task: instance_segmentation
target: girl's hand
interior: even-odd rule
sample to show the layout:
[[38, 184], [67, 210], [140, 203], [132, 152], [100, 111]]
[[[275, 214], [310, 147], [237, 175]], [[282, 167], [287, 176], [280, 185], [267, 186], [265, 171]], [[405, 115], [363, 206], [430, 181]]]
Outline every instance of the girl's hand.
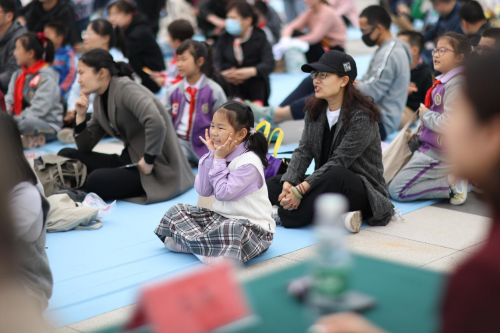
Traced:
[[218, 159], [224, 159], [237, 148], [238, 144], [236, 140], [232, 141], [232, 134], [230, 134], [226, 142], [215, 150], [215, 158]]
[[166, 75], [161, 72], [151, 72], [150, 77], [159, 87], [163, 87], [165, 85], [166, 81]]
[[78, 125], [81, 123], [85, 122], [86, 118], [86, 114], [89, 106], [89, 95], [82, 92], [80, 92], [80, 96], [77, 100], [75, 104], [76, 118], [76, 124]]
[[429, 111], [429, 110], [425, 105], [421, 103], [420, 105], [419, 112], [419, 117], [422, 118], [422, 117], [425, 113]]
[[205, 139], [203, 139], [200, 135], [199, 137], [202, 142], [206, 145], [209, 150], [214, 151], [216, 150], [214, 146], [214, 143], [212, 139], [210, 138], [208, 129], [206, 129], [205, 135]]
[[144, 158], [140, 158], [142, 159], [138, 162], [138, 168], [141, 173], [145, 175], [148, 175], [152, 173], [154, 165], [153, 164], [149, 164], [145, 162]]

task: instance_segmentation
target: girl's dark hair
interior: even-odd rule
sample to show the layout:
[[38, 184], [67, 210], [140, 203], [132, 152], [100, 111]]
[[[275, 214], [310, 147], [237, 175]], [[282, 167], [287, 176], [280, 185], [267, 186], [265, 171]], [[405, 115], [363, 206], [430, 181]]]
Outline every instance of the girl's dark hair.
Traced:
[[228, 7], [227, 5], [226, 13], [233, 9], [237, 11], [239, 15], [245, 19], [251, 17], [252, 19], [252, 25], [254, 26], [257, 22], [258, 19], [256, 14], [252, 5], [250, 5], [247, 1], [241, 0], [237, 0], [229, 3]]
[[464, 63], [468, 61], [472, 53], [472, 47], [469, 38], [463, 35], [452, 32], [448, 32], [439, 37], [439, 39], [446, 39], [453, 48], [456, 55], [463, 54], [464, 56]]
[[136, 6], [136, 5], [129, 1], [125, 0], [117, 0], [119, 1], [112, 2], [108, 7], [108, 11], [113, 7], [117, 6], [116, 7], [119, 11], [124, 13], [127, 14], [137, 15], [138, 14], [138, 10]]
[[252, 136], [251, 130], [254, 126], [254, 116], [250, 107], [236, 101], [229, 101], [220, 107], [216, 112], [220, 112], [224, 114], [233, 128], [237, 131], [239, 131], [245, 127], [247, 130], [247, 134], [243, 141], [243, 142], [247, 142], [248, 151], [254, 152], [260, 159], [265, 167], [270, 166], [267, 158], [268, 146], [267, 140], [261, 132], [255, 132]]
[[[473, 107], [471, 111], [479, 124], [487, 124], [500, 117], [500, 95], [497, 90], [500, 85], [500, 67], [497, 60], [500, 59], [500, 51], [495, 53], [482, 56], [479, 58], [473, 58], [467, 66], [465, 73], [465, 95], [470, 101]], [[481, 184], [484, 188], [485, 195], [494, 214], [494, 218], [500, 218], [500, 161], [497, 161], [496, 169], [493, 173], [489, 175], [489, 181], [485, 184]]]
[[176, 51], [177, 54], [180, 55], [187, 51], [194, 57], [195, 63], [199, 58], [204, 58], [204, 63], [201, 68], [201, 72], [205, 74], [207, 77], [212, 78], [214, 77], [215, 69], [213, 63], [213, 51], [211, 47], [207, 43], [203, 42], [199, 42], [194, 40], [188, 39], [183, 42]]
[[[363, 94], [356, 88], [350, 79], [345, 87], [342, 107], [341, 120], [344, 125], [348, 123], [352, 116], [353, 112], [359, 109], [367, 114], [372, 122], [381, 123], [381, 112], [372, 97], [367, 96]], [[316, 121], [321, 113], [325, 111], [328, 105], [327, 101], [323, 99], [319, 99], [313, 96], [308, 99], [306, 103], [305, 110], [309, 115], [313, 121]], [[340, 77], [346, 76], [345, 74], [339, 73], [330, 73], [327, 75], [337, 75]]]
[[28, 32], [20, 36], [18, 39], [21, 43], [24, 49], [28, 52], [32, 50], [34, 51], [34, 55], [36, 60], [43, 60], [49, 63], [53, 63], [55, 53], [54, 46], [51, 40], [46, 37], [43, 44], [42, 39], [38, 38], [37, 34], [32, 32]]
[[125, 41], [123, 35], [115, 33], [115, 31], [111, 23], [104, 19], [96, 19], [88, 23], [93, 31], [100, 36], [109, 36], [109, 41], [108, 45], [109, 49], [114, 48], [112, 47], [117, 47], [121, 50], [123, 54], [126, 54]]
[[10, 190], [20, 183], [23, 182], [29, 182], [35, 186], [37, 183], [37, 178], [33, 170], [25, 157], [21, 139], [21, 135], [18, 129], [17, 125], [12, 116], [0, 111], [0, 143], [2, 144], [2, 148], [8, 157], [8, 161], [4, 159], [10, 166], [10, 173], [8, 178], [6, 178], [6, 187]]
[[111, 76], [128, 77], [132, 79], [133, 70], [129, 64], [122, 62], [115, 62], [109, 52], [103, 49], [96, 49], [86, 52], [79, 60], [86, 65], [94, 69], [95, 73], [104, 68], [109, 71]]

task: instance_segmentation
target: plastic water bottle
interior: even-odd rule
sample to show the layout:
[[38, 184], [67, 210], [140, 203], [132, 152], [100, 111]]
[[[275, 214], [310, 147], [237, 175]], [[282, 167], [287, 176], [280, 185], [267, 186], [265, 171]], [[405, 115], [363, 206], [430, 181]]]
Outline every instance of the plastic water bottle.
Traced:
[[328, 313], [334, 311], [342, 306], [342, 296], [344, 292], [348, 290], [352, 266], [352, 259], [350, 253], [346, 250], [345, 243], [345, 230], [340, 224], [339, 217], [348, 211], [348, 201], [344, 196], [337, 194], [325, 194], [317, 198], [315, 205], [315, 233], [318, 240], [318, 246], [316, 257], [312, 265], [312, 276], [313, 280], [308, 295], [308, 303], [321, 313]]

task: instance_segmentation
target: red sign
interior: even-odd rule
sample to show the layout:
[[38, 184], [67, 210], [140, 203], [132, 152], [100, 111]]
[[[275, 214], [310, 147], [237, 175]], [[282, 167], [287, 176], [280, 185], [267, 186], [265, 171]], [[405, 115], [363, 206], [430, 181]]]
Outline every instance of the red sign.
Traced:
[[187, 274], [155, 286], [148, 287], [142, 292], [137, 311], [131, 322], [125, 329], [135, 329], [148, 324], [155, 333], [198, 333], [210, 331], [233, 322], [249, 317], [250, 313], [243, 292], [233, 276], [233, 267], [226, 262], [213, 266], [207, 266]]

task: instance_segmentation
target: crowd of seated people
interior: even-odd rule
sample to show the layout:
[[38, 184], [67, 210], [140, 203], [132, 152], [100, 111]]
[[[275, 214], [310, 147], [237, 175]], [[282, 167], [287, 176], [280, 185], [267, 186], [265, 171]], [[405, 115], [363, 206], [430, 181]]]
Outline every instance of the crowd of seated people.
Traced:
[[[350, 210], [340, 218], [349, 232], [358, 233], [364, 220], [370, 225], [385, 226], [397, 215], [392, 200], [449, 199], [454, 206], [466, 202], [470, 172], [455, 172], [449, 148], [442, 136], [453, 122], [461, 93], [466, 90], [467, 65], [489, 58], [500, 50], [500, 28], [495, 27], [498, 13], [477, 1], [433, 0], [428, 14], [409, 1], [368, 6], [358, 13], [353, 1], [285, 0], [287, 16], [284, 21], [269, 1], [226, 0], [184, 1], [188, 11], [171, 21], [163, 33], [169, 38], [166, 46], [157, 37], [161, 26], [159, 13], [166, 5], [165, 1], [108, 1], [32, 0], [23, 7], [18, 0], [0, 0], [0, 135], [13, 164], [6, 167], [17, 171], [9, 182], [0, 181], [0, 189], [6, 193], [8, 201], [0, 195], [0, 203], [10, 205], [12, 223], [23, 254], [36, 258], [36, 262], [24, 261], [24, 282], [42, 311], [46, 308], [54, 284], [45, 253], [46, 199], [36, 188], [37, 181], [22, 152], [57, 140], [77, 146], [60, 150], [57, 155], [81, 161], [89, 174], [79, 190], [95, 193], [105, 200], [124, 199], [141, 205], [168, 201], [194, 188], [201, 197], [215, 197], [211, 209], [180, 203], [167, 210], [154, 233], [169, 251], [194, 254], [204, 263], [211, 264], [224, 257], [244, 263], [269, 249], [279, 226], [296, 229], [312, 223], [315, 199], [322, 194], [334, 192], [347, 196]], [[279, 106], [270, 105], [271, 76], [276, 66], [274, 46], [286, 40], [302, 43], [307, 49], [301, 70], [308, 74]], [[283, 121], [305, 120], [300, 142], [286, 167], [273, 170], [266, 137], [254, 129], [262, 119], [277, 125]], [[394, 137], [400, 129], [415, 122], [419, 125], [411, 158], [389, 182], [384, 179], [382, 141]], [[376, 48], [366, 72], [358, 76], [356, 59], [350, 56], [346, 45], [348, 29], [360, 29], [363, 44]], [[125, 143], [120, 155], [92, 151], [106, 135]], [[420, 31], [413, 29], [414, 21], [433, 16], [437, 19]], [[408, 29], [394, 33], [392, 25], [404, 16]], [[209, 245], [222, 238], [227, 239], [223, 247]], [[311, 175], [306, 172], [314, 160], [315, 168]], [[487, 184], [477, 184], [493, 193]]]

